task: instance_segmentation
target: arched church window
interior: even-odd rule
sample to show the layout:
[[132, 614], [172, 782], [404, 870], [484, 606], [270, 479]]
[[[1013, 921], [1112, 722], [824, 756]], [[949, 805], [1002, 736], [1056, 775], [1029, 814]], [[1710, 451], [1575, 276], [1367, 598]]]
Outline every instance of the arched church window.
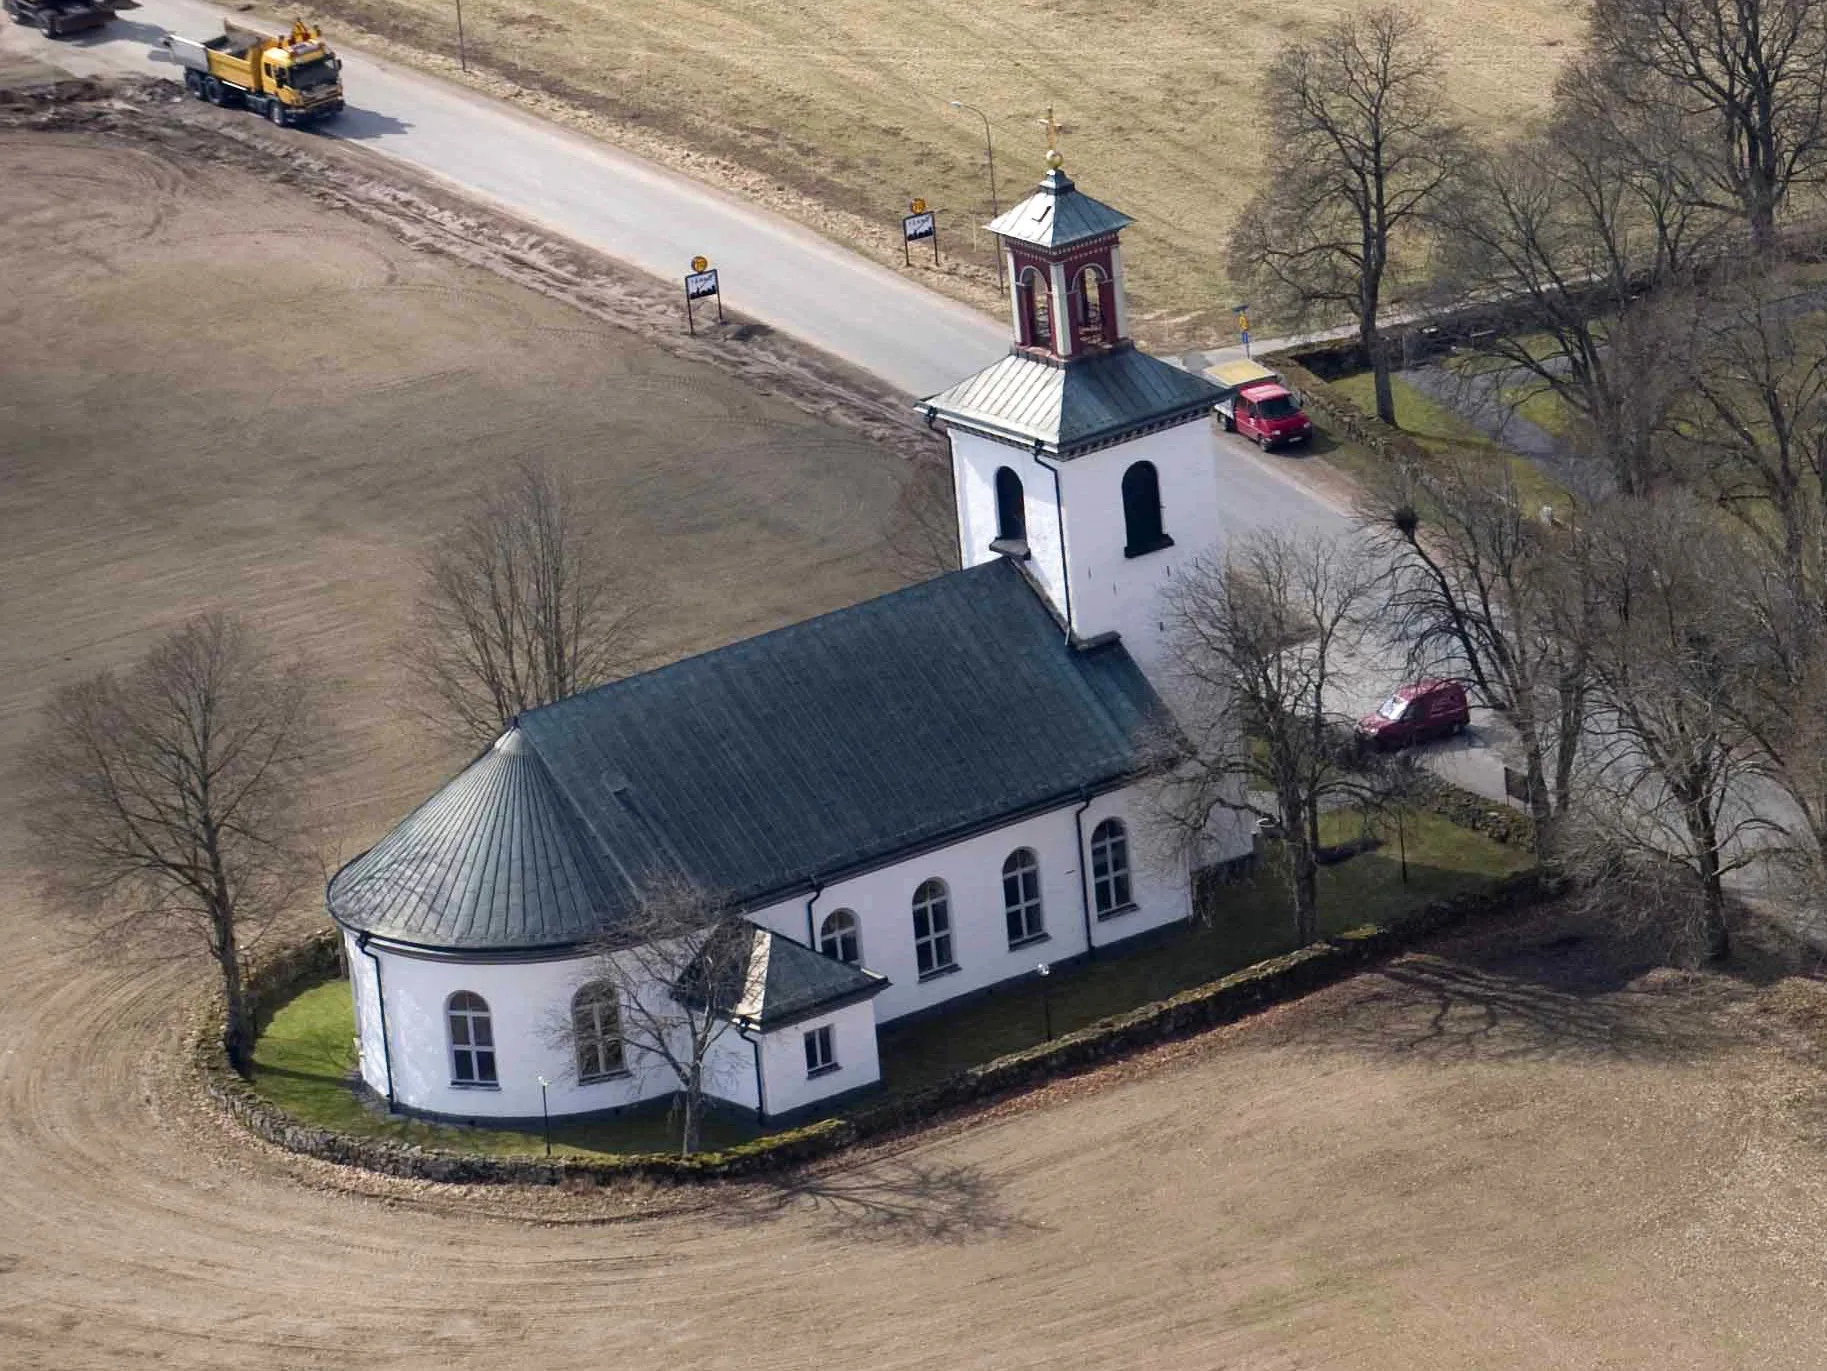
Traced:
[[1025, 541], [1025, 495], [1023, 485], [1018, 475], [1008, 467], [998, 468], [995, 477], [995, 491], [998, 540], [1004, 542]]
[[1164, 531], [1157, 469], [1151, 462], [1141, 461], [1130, 466], [1122, 478], [1121, 490], [1126, 529], [1125, 557], [1136, 557], [1172, 545], [1172, 540]]
[[1028, 326], [1028, 343], [1033, 346], [1048, 349], [1054, 346], [1051, 317], [1051, 291], [1044, 274], [1040, 270], [1030, 267], [1023, 272], [1021, 283]]
[[840, 909], [825, 917], [820, 928], [819, 949], [824, 955], [847, 965], [856, 966], [861, 964], [859, 927], [856, 915], [848, 909]]
[[453, 1085], [494, 1086], [498, 1081], [491, 1015], [486, 1001], [474, 992], [461, 991], [453, 993], [447, 1002], [447, 1013]]
[[953, 951], [948, 888], [943, 880], [931, 879], [922, 883], [915, 892], [912, 908], [917, 969], [921, 978], [937, 975], [956, 968]]
[[1132, 903], [1131, 875], [1126, 828], [1121, 820], [1112, 818], [1100, 822], [1094, 830], [1091, 842], [1091, 854], [1095, 912], [1101, 917], [1121, 911]]
[[578, 1080], [584, 1082], [604, 1078], [622, 1072], [625, 1066], [618, 1002], [613, 985], [599, 981], [585, 984], [575, 994], [572, 1005], [573, 1038], [576, 1050]]
[[1006, 859], [1002, 871], [1006, 928], [1010, 949], [1045, 936], [1041, 904], [1038, 859], [1033, 849], [1024, 847], [1016, 850]]

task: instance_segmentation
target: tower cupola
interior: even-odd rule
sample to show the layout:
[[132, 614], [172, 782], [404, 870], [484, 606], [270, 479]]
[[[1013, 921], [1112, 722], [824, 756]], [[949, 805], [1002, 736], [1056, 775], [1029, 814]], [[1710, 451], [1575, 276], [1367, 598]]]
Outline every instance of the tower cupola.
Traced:
[[1121, 212], [1079, 191], [1063, 168], [1063, 158], [1057, 147], [1057, 130], [1049, 110], [1048, 171], [1032, 194], [988, 224], [988, 230], [997, 236], [1006, 260], [1013, 334], [1016, 348], [1061, 361], [1095, 355], [1127, 341], [1127, 322], [1118, 234], [1133, 221]]

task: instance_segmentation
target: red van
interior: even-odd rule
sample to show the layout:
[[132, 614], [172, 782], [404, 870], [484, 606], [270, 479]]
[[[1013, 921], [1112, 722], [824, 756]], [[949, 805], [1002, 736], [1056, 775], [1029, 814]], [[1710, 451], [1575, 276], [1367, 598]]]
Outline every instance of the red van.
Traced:
[[1312, 436], [1313, 426], [1288, 389], [1274, 382], [1245, 387], [1237, 393], [1231, 414], [1226, 418], [1226, 427], [1256, 442], [1263, 450], [1306, 441]]
[[1461, 732], [1469, 723], [1469, 705], [1464, 687], [1453, 681], [1430, 679], [1403, 686], [1393, 693], [1376, 712], [1360, 719], [1358, 729], [1361, 736], [1381, 750], [1392, 750]]

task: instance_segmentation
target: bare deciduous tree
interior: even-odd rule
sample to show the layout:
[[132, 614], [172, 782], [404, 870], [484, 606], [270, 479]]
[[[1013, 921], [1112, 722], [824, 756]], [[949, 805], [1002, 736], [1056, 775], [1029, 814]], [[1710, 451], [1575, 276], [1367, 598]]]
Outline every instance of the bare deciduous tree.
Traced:
[[[660, 876], [648, 881], [633, 912], [594, 947], [583, 989], [597, 991], [599, 999], [583, 998], [585, 1004], [609, 1003], [617, 1024], [617, 1051], [627, 1054], [632, 1070], [650, 1062], [665, 1070], [675, 1082], [682, 1116], [681, 1148], [688, 1155], [698, 1150], [712, 1050], [740, 1011], [756, 968], [753, 952], [756, 928], [723, 898], [680, 876]], [[602, 1015], [594, 1010], [589, 1016], [567, 1015], [556, 1027], [556, 1035], [582, 1064], [601, 1049]]]
[[505, 478], [485, 491], [461, 523], [433, 543], [425, 558], [426, 583], [413, 630], [404, 645], [404, 661], [432, 700], [427, 710], [441, 727], [470, 743], [482, 744], [499, 735], [517, 714], [628, 674], [641, 662], [640, 633], [650, 609], [651, 588], [634, 570], [616, 564], [608, 530], [589, 521], [574, 486], [542, 464], [522, 461]]
[[1827, 4], [1821, 0], [1595, 0], [1588, 38], [1589, 52], [1615, 103], [1634, 109], [1642, 119], [1679, 127], [1700, 175], [1696, 188], [1714, 206], [1739, 215], [1760, 251], [1776, 247], [1778, 215], [1795, 187], [1817, 182], [1827, 167]]
[[318, 868], [301, 826], [303, 780], [316, 739], [309, 674], [301, 663], [280, 664], [250, 629], [231, 617], [210, 614], [185, 623], [124, 672], [106, 672], [64, 688], [48, 704], [41, 728], [27, 753], [27, 824], [36, 841], [35, 860], [51, 895], [64, 907], [96, 922], [108, 942], [185, 955], [205, 949], [218, 968], [226, 1004], [224, 1047], [238, 1070], [250, 1061], [254, 1030], [243, 990], [242, 954], [252, 937], [306, 887]]
[[1446, 456], [1421, 471], [1407, 472], [1367, 498], [1363, 523], [1389, 564], [1384, 621], [1391, 633], [1408, 647], [1414, 674], [1442, 673], [1465, 680], [1475, 700], [1505, 715], [1520, 739], [1539, 856], [1547, 856], [1554, 820], [1571, 802], [1575, 761], [1588, 711], [1587, 600], [1578, 550], [1523, 508], [1507, 475], [1480, 459]]
[[1604, 474], [1591, 485], [1638, 490], [1653, 484], [1658, 474], [1655, 441], [1683, 370], [1671, 362], [1659, 315], [1639, 307], [1639, 299], [1669, 282], [1686, 280], [1711, 241], [1706, 215], [1684, 199], [1663, 164], [1637, 165], [1591, 110], [1563, 105], [1545, 128], [1473, 158], [1433, 209], [1438, 230], [1435, 293], [1446, 305], [1474, 311], [1501, 301], [1506, 326], [1469, 332], [1458, 340], [1485, 364], [1466, 370], [1467, 381], [1518, 405], [1539, 392], [1556, 396], [1583, 431], [1578, 435]]
[[1728, 588], [1737, 580], [1738, 549], [1720, 534], [1708, 511], [1682, 495], [1615, 501], [1595, 515], [1582, 535], [1588, 542], [1594, 616], [1588, 658], [1597, 709], [1590, 764], [1581, 778], [1582, 822], [1570, 829], [1596, 841], [1563, 843], [1561, 857], [1584, 875], [1643, 881], [1645, 872], [1685, 871], [1690, 882], [1707, 957], [1729, 955], [1724, 876], [1755, 859], [1750, 837], [1767, 826], [1746, 803], [1742, 787], [1752, 772], [1752, 752], [1734, 704], [1754, 663], [1747, 651], [1747, 632]]
[[[1348, 791], [1353, 781], [1336, 732], [1342, 720], [1334, 698], [1361, 633], [1360, 618], [1372, 604], [1377, 572], [1362, 551], [1348, 542], [1263, 529], [1238, 540], [1223, 557], [1196, 562], [1167, 595], [1170, 693], [1183, 749], [1182, 763], [1158, 783], [1154, 807], [1166, 830], [1194, 848], [1221, 812], [1243, 813], [1279, 822], [1287, 845], [1297, 938], [1303, 944], [1318, 938], [1317, 883], [1320, 813], [1328, 797]], [[1266, 805], [1254, 797], [1263, 791], [1273, 798]]]
[[1431, 201], [1453, 177], [1462, 153], [1462, 134], [1447, 114], [1440, 87], [1441, 59], [1412, 11], [1392, 7], [1340, 18], [1311, 42], [1295, 44], [1281, 51], [1264, 75], [1261, 90], [1269, 115], [1274, 165], [1270, 181], [1248, 204], [1229, 244], [1232, 278], [1253, 283], [1297, 318], [1346, 313], [1357, 322], [1360, 342], [1375, 374], [1377, 415], [1388, 424], [1396, 418], [1378, 320], [1403, 238], [1415, 229]]

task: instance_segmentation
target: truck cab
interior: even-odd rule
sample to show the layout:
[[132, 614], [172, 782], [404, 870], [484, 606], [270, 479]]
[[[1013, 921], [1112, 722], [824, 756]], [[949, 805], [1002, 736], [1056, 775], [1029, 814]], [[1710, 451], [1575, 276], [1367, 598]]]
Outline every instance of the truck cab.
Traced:
[[1240, 433], [1266, 449], [1308, 441], [1313, 432], [1312, 423], [1276, 373], [1252, 360], [1239, 360], [1208, 368], [1204, 373], [1221, 387], [1223, 394], [1215, 409], [1225, 430]]

